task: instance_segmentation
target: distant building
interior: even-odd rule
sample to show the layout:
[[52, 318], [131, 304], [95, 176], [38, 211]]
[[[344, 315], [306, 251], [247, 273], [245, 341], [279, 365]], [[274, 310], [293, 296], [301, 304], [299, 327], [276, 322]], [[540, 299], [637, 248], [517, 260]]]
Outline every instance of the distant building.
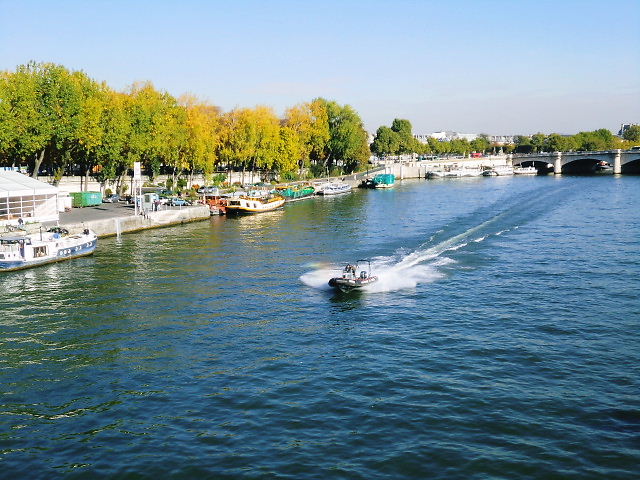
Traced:
[[370, 132], [366, 132], [367, 134], [367, 140], [369, 145], [370, 145], [374, 142], [375, 138], [375, 134], [374, 134]]
[[493, 144], [500, 145], [511, 144], [515, 143], [515, 136], [513, 135], [489, 135], [488, 137], [489, 141]]
[[621, 124], [621, 127], [618, 133], [618, 136], [622, 137], [627, 130], [632, 126], [639, 125], [630, 123], [628, 124]]
[[413, 136], [421, 143], [426, 144], [429, 138], [433, 138], [439, 141], [449, 141], [457, 139], [465, 139], [468, 141], [472, 141], [478, 138], [480, 136], [477, 134], [460, 133], [452, 131], [442, 131], [438, 132], [434, 132], [428, 135], [422, 134], [417, 134]]

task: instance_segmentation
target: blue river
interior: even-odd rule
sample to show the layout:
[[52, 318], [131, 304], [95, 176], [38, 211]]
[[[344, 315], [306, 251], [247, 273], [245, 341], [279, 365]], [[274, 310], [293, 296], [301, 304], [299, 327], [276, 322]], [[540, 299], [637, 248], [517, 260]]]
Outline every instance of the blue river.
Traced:
[[[0, 276], [0, 479], [102, 478], [161, 479], [638, 479], [640, 451], [640, 177], [560, 177], [548, 176], [401, 181], [391, 191], [361, 190], [334, 198], [316, 198], [288, 204], [281, 211], [236, 218], [217, 217], [207, 221], [101, 240], [94, 256]], [[335, 294], [326, 283], [348, 262], [368, 258], [379, 281], [360, 294]]]

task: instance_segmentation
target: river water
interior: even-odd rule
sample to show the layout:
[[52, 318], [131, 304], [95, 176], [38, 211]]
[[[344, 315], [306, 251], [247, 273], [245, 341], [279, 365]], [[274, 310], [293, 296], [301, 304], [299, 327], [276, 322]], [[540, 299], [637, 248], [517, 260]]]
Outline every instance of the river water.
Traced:
[[[392, 191], [360, 190], [346, 196], [303, 200], [276, 212], [240, 218], [225, 218], [102, 240], [94, 256], [1, 276], [0, 283], [0, 478], [187, 478], [392, 479], [637, 478], [640, 461], [640, 177], [547, 177], [402, 181]], [[380, 281], [367, 292], [347, 296], [334, 294], [325, 283], [344, 263], [368, 257]]]

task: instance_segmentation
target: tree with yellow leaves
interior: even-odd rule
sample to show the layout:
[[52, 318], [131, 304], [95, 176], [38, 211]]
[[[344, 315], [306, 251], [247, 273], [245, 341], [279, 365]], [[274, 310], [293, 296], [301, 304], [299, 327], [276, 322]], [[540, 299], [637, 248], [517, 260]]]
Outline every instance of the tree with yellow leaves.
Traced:
[[299, 145], [300, 155], [298, 169], [301, 174], [303, 169], [310, 167], [310, 161], [321, 161], [324, 157], [326, 146], [330, 139], [330, 135], [327, 109], [325, 103], [318, 98], [312, 102], [299, 104], [287, 110], [285, 114], [285, 125], [292, 129], [297, 135]]

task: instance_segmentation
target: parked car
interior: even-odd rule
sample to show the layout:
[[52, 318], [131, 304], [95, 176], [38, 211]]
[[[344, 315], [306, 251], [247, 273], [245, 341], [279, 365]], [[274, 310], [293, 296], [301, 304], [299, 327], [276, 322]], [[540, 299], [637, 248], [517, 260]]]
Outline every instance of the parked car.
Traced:
[[102, 202], [105, 203], [116, 203], [120, 201], [120, 196], [116, 194], [111, 194], [103, 198]]
[[168, 205], [173, 206], [186, 206], [191, 205], [189, 204], [191, 203], [184, 199], [176, 197], [169, 199]]

